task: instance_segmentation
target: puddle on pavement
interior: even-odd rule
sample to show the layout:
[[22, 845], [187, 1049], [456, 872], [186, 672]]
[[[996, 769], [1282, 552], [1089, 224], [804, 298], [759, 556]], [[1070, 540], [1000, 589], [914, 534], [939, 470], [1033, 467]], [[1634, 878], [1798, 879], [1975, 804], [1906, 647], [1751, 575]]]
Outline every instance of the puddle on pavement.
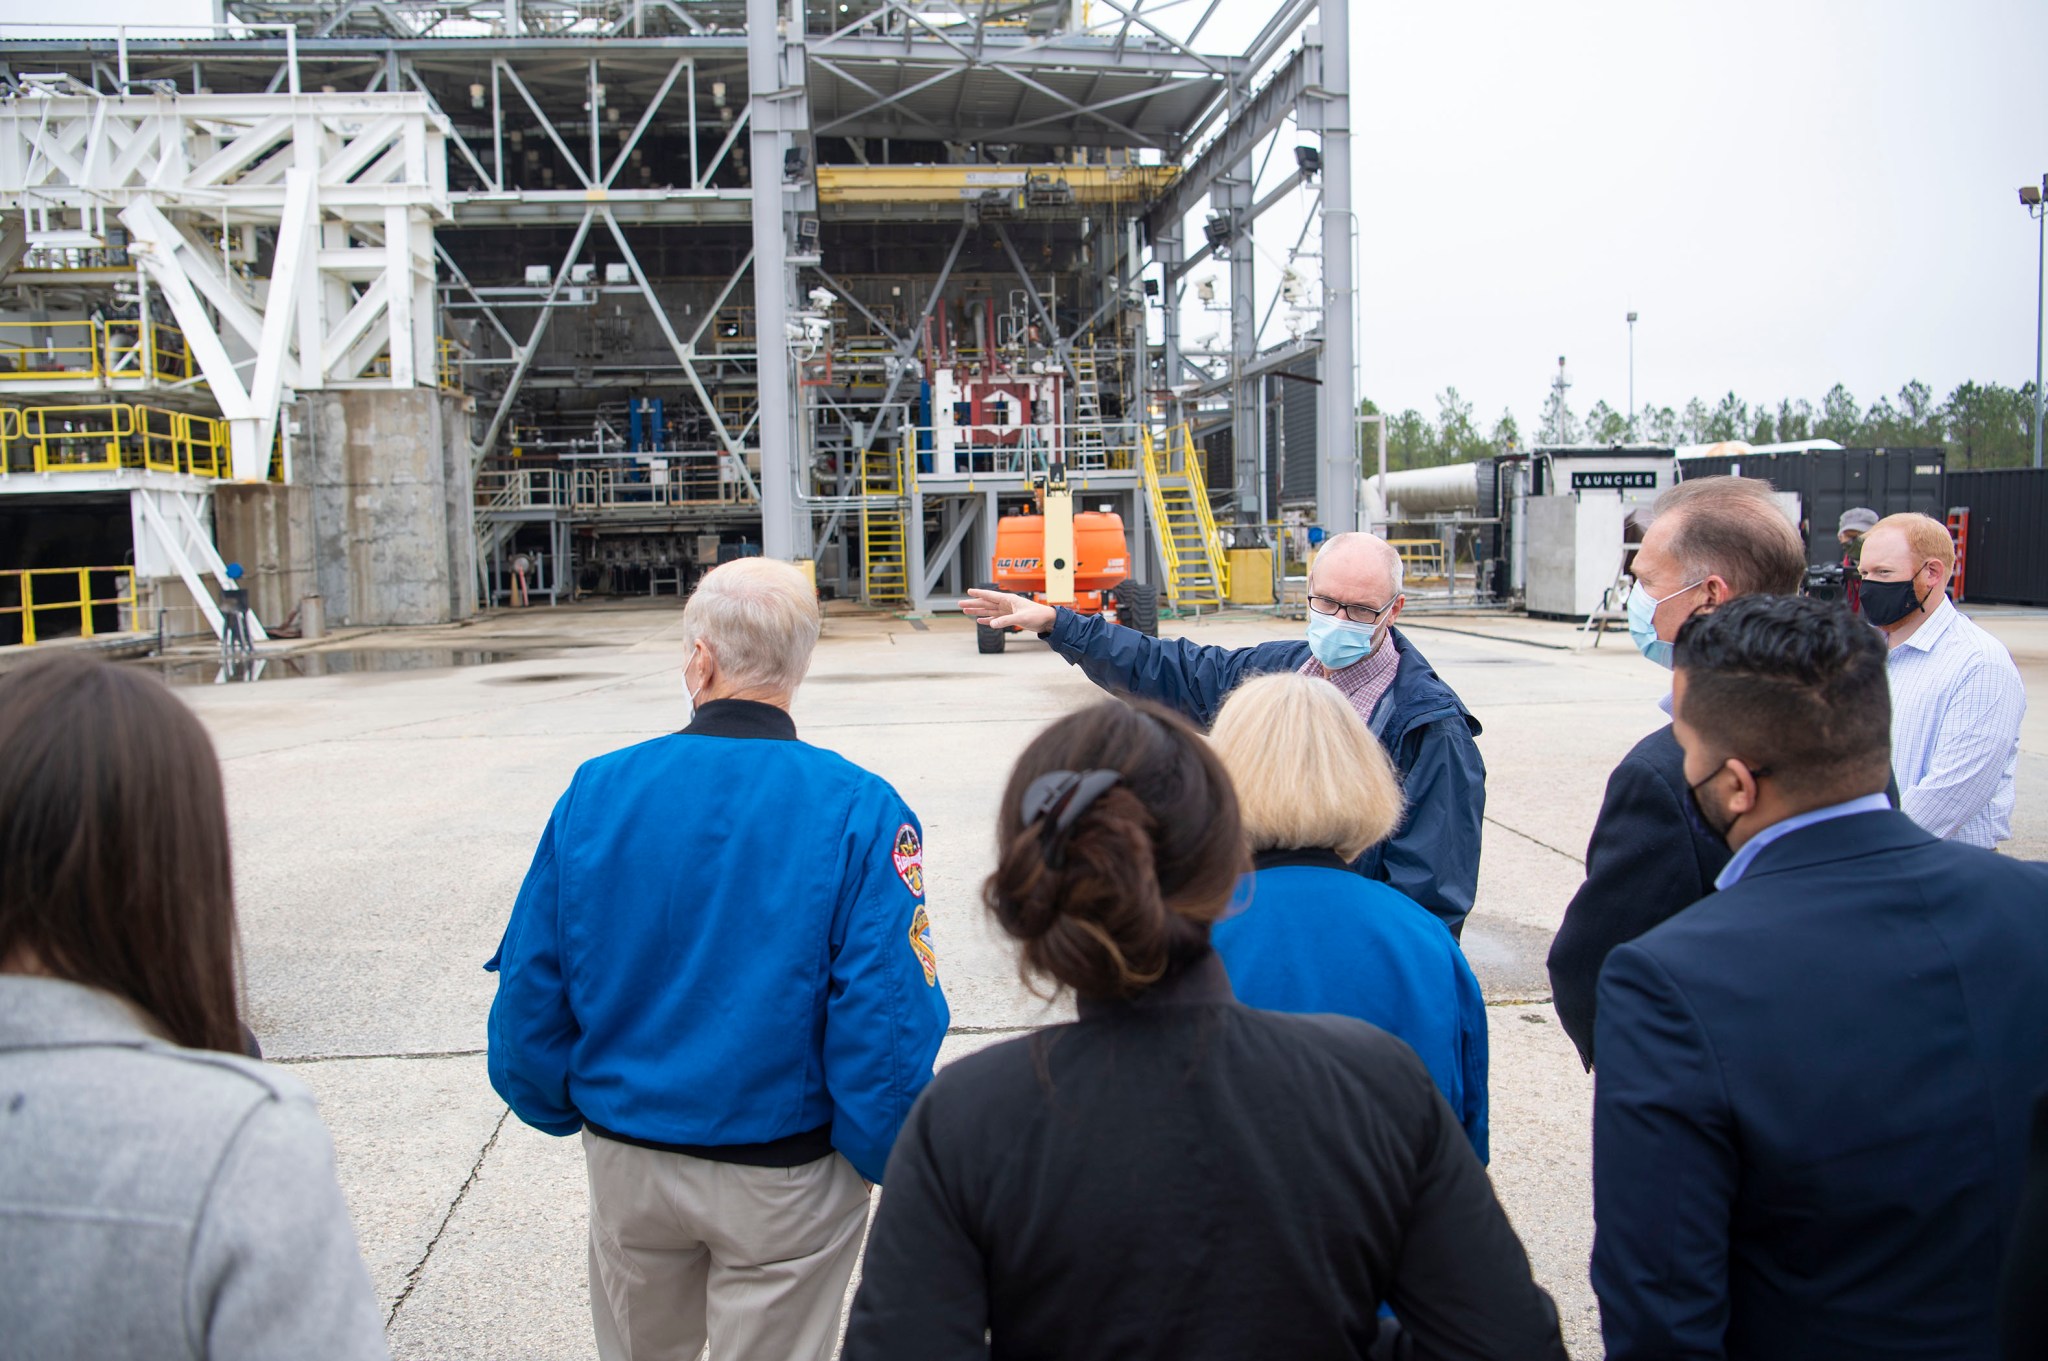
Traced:
[[442, 670], [543, 658], [551, 655], [551, 651], [501, 651], [472, 649], [406, 648], [366, 648], [256, 656], [225, 661], [216, 657], [157, 657], [134, 663], [155, 670], [172, 686], [227, 684], [341, 675]]

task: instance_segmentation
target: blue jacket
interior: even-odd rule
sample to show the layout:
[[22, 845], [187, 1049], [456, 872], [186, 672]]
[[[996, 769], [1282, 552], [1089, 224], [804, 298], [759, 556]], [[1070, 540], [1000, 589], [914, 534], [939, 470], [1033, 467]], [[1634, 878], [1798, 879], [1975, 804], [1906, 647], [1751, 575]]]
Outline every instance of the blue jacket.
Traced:
[[1365, 1020], [1404, 1041], [1419, 1055], [1461, 1124], [1482, 1164], [1488, 1160], [1488, 1030], [1483, 995], [1459, 947], [1435, 918], [1395, 890], [1350, 871], [1331, 851], [1260, 852], [1255, 872], [1242, 879], [1228, 915], [1212, 928], [1212, 940], [1239, 1000], [1250, 1006], [1280, 1012], [1343, 1015]]
[[[1389, 631], [1401, 660], [1392, 686], [1370, 721], [1402, 778], [1409, 809], [1393, 836], [1361, 857], [1354, 868], [1429, 909], [1457, 935], [1475, 900], [1485, 795], [1485, 769], [1474, 740], [1482, 726], [1398, 629]], [[1201, 645], [1188, 640], [1152, 638], [1104, 619], [1060, 608], [1046, 642], [1101, 687], [1167, 705], [1205, 729], [1212, 726], [1228, 694], [1244, 680], [1259, 674], [1298, 671], [1310, 657], [1306, 639], [1275, 641], [1237, 650]]]
[[2031, 1106], [2048, 1087], [2048, 868], [1931, 836], [1899, 812], [1854, 813], [1792, 831], [1761, 849], [1741, 879], [1611, 952], [1600, 979], [1596, 1022], [1594, 1282], [1610, 1361], [1662, 1358], [1797, 1358], [1801, 1361], [1944, 1361], [1997, 1356], [1996, 1282], [2021, 1199]]
[[836, 1148], [869, 1180], [878, 1182], [901, 1123], [928, 1080], [949, 1015], [937, 978], [923, 893], [922, 834], [917, 819], [886, 782], [838, 756], [800, 742], [785, 711], [731, 700], [703, 704], [686, 730], [585, 762], [550, 817], [496, 957], [500, 985], [489, 1018], [488, 1067], [493, 1086], [525, 1123], [560, 1136], [583, 1128], [729, 1161], [791, 1165]]

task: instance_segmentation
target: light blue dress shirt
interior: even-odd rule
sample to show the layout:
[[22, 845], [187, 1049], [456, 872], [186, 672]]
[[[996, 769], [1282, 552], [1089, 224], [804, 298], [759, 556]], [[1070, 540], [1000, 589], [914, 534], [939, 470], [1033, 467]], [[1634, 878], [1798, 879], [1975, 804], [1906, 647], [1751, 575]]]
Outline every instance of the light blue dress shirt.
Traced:
[[1892, 806], [1885, 793], [1877, 793], [1859, 797], [1839, 804], [1796, 814], [1760, 831], [1741, 847], [1716, 878], [1716, 889], [1729, 889], [1742, 878], [1757, 855], [1772, 842], [1797, 830], [1829, 820], [1867, 812], [1890, 811]]

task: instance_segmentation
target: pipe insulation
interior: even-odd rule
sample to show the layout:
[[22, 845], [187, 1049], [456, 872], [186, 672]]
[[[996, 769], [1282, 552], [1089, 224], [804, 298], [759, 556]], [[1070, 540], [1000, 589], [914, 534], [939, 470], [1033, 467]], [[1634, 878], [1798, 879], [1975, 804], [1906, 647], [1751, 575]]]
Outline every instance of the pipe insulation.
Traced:
[[[1475, 510], [1478, 506], [1478, 475], [1476, 462], [1463, 463], [1388, 473], [1384, 478], [1385, 518], [1398, 520]], [[1376, 473], [1364, 477], [1362, 490], [1377, 507], [1381, 478]]]

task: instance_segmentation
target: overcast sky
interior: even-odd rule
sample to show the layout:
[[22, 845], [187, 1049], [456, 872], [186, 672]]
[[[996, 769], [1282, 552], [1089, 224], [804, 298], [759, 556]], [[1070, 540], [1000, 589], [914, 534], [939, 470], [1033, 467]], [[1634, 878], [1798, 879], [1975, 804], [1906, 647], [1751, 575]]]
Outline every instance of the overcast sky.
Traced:
[[[1435, 412], [1434, 393], [1455, 384], [1487, 425], [1507, 405], [1530, 431], [1561, 353], [1569, 358], [1574, 409], [1628, 402], [1628, 310], [1635, 309], [1638, 405], [1715, 398], [1732, 388], [1748, 400], [1820, 396], [1840, 380], [1865, 404], [1917, 377], [1942, 395], [1965, 378], [2016, 385], [2033, 375], [2037, 235], [2014, 190], [2048, 171], [2048, 4], [2037, 0], [1789, 0], [1745, 2], [1396, 3], [1353, 4], [1354, 125], [1362, 235], [1362, 392], [1385, 406]], [[79, 19], [208, 19], [207, 0], [80, 0], [64, 10]], [[1201, 46], [1234, 50], [1273, 6], [1228, 0]]]

